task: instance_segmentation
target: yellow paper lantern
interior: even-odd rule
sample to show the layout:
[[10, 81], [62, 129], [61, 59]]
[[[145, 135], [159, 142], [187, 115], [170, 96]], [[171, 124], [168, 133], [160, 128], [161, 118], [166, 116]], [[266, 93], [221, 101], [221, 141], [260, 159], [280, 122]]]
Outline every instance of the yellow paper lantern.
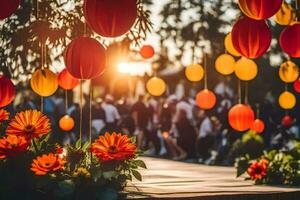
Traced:
[[32, 90], [39, 95], [45, 97], [50, 96], [54, 94], [58, 88], [58, 82], [56, 74], [51, 71], [48, 69], [38, 69], [33, 74], [30, 82]]
[[288, 110], [294, 108], [296, 104], [296, 97], [290, 92], [286, 91], [282, 93], [279, 98], [279, 105], [284, 109]]
[[198, 64], [194, 64], [187, 66], [185, 70], [185, 74], [188, 80], [192, 82], [196, 82], [202, 80], [204, 76], [204, 70], [202, 66]]
[[288, 62], [284, 62], [280, 67], [279, 72], [280, 79], [284, 82], [288, 83], [292, 83], [292, 82], [296, 81], [299, 76], [299, 69], [297, 65], [294, 62], [290, 61], [286, 61]]
[[258, 70], [256, 63], [253, 60], [243, 57], [236, 62], [235, 71], [236, 76], [241, 80], [245, 81], [249, 81], [253, 79], [257, 76]]
[[231, 55], [227, 54], [222, 54], [216, 59], [215, 63], [215, 67], [218, 72], [224, 75], [229, 75], [233, 73], [235, 69], [235, 60]]
[[225, 45], [225, 49], [231, 54], [234, 56], [239, 57], [242, 55], [234, 48], [232, 41], [231, 34], [230, 32], [225, 38], [224, 45]]
[[146, 87], [149, 93], [154, 96], [160, 96], [164, 93], [166, 89], [166, 85], [164, 81], [165, 80], [161, 80], [163, 79], [156, 77], [152, 77], [154, 78], [149, 79], [146, 85]]
[[294, 10], [291, 5], [288, 4], [284, 2], [283, 3], [279, 11], [276, 13], [275, 18], [275, 22], [279, 24], [284, 26], [289, 25], [296, 21], [296, 14]]

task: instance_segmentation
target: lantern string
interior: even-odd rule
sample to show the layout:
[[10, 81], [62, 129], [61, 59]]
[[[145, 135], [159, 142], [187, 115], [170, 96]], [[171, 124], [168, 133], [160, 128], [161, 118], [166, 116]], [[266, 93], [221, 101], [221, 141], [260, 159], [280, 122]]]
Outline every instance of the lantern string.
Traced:
[[205, 52], [204, 54], [204, 59], [203, 63], [204, 67], [204, 89], [207, 89], [208, 88], [207, 77], [207, 56]]
[[249, 100], [248, 102], [248, 95], [249, 91], [248, 86], [248, 82], [245, 82], [245, 104], [248, 104]]
[[41, 96], [41, 111], [43, 114], [44, 110], [44, 98], [45, 97]]
[[83, 101], [82, 103], [83, 97], [82, 82], [82, 80], [80, 80], [80, 129], [79, 133], [80, 132], [79, 139], [80, 145], [80, 149], [82, 146], [82, 126], [83, 110]]
[[40, 18], [39, 17], [39, 0], [36, 0], [36, 19]]
[[41, 49], [41, 67], [43, 71], [44, 68], [44, 56], [43, 43], [40, 43]]
[[[90, 81], [90, 91], [89, 106], [89, 142], [90, 146], [92, 142], [92, 104], [93, 94], [93, 90], [92, 81]], [[92, 163], [92, 152], [90, 155], [90, 163]]]
[[289, 84], [285, 83], [285, 91], [288, 91], [288, 85]]
[[68, 107], [68, 92], [69, 91], [65, 90], [65, 112], [67, 115]]
[[192, 64], [195, 64], [195, 44], [192, 49]]
[[259, 119], [260, 117], [260, 106], [257, 102], [256, 107], [256, 118]]
[[295, 0], [296, 10], [296, 21], [298, 21], [298, 0]]
[[242, 80], [238, 79], [238, 103], [241, 104], [242, 103], [241, 94], [241, 81]]

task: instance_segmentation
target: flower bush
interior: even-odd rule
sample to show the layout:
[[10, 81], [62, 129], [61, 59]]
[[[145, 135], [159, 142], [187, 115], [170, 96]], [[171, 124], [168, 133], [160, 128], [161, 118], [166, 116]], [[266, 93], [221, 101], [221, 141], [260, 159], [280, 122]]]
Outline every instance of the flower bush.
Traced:
[[[0, 138], [0, 199], [33, 199], [113, 199], [118, 197], [119, 191], [123, 190], [127, 182], [134, 178], [141, 180], [141, 174], [136, 170], [139, 168], [146, 168], [145, 162], [136, 159], [140, 154], [135, 144], [135, 138], [130, 138], [126, 135], [119, 133], [107, 133], [103, 136], [99, 136], [93, 143], [77, 141], [75, 145], [69, 145], [62, 147], [58, 144], [50, 142], [51, 130], [50, 121], [47, 116], [36, 110], [26, 110], [15, 115], [7, 125], [5, 135]], [[1, 116], [8, 115], [6, 111], [1, 111]], [[2, 120], [9, 120], [3, 117]]]
[[265, 152], [263, 156], [256, 160], [251, 160], [249, 155], [239, 158], [236, 163], [237, 169], [237, 175], [238, 177], [247, 172], [247, 179], [251, 179], [257, 184], [272, 184], [295, 185], [300, 185], [300, 142], [294, 141], [294, 146], [289, 150], [272, 150], [268, 152]]

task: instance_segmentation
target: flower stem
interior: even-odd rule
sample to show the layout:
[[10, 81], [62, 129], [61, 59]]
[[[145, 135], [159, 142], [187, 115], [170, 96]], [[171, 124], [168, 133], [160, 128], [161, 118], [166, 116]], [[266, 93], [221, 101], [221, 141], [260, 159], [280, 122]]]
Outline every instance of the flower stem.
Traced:
[[40, 151], [39, 150], [38, 147], [34, 138], [32, 140], [33, 146], [36, 152], [36, 153]]

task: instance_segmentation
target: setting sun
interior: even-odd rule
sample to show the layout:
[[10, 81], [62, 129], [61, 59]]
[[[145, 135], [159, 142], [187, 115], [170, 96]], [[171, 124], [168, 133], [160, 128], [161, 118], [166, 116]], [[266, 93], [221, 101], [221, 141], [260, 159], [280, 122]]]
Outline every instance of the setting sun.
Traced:
[[141, 62], [123, 62], [118, 65], [118, 70], [120, 73], [127, 74], [133, 76], [144, 76], [146, 74], [150, 75], [152, 74], [152, 70], [151, 63]]

